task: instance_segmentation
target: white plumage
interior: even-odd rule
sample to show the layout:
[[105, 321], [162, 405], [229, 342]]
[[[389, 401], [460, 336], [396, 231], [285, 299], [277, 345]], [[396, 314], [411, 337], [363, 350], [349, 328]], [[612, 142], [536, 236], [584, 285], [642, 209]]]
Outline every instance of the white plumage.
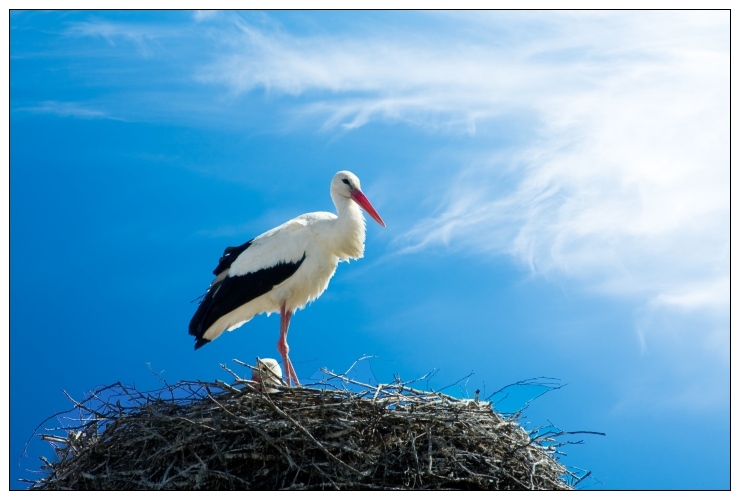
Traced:
[[278, 348], [282, 356], [288, 382], [299, 384], [288, 355], [287, 332], [292, 313], [319, 297], [325, 290], [340, 260], [359, 259], [364, 254], [365, 223], [360, 207], [364, 208], [381, 226], [385, 224], [360, 189], [360, 180], [349, 171], [340, 171], [333, 177], [330, 193], [337, 210], [337, 215], [327, 212], [318, 212], [301, 215], [261, 235], [238, 247], [227, 247], [214, 272], [216, 276], [190, 323], [190, 334], [196, 337], [195, 349], [213, 340], [226, 330], [234, 330], [259, 313], [281, 312], [281, 332]]
[[271, 358], [265, 358], [263, 359], [257, 358], [255, 367], [252, 371], [252, 375], [251, 380], [259, 384], [260, 389], [267, 393], [273, 393], [280, 392], [278, 388], [284, 386], [284, 383], [282, 379], [282, 371], [276, 360]]

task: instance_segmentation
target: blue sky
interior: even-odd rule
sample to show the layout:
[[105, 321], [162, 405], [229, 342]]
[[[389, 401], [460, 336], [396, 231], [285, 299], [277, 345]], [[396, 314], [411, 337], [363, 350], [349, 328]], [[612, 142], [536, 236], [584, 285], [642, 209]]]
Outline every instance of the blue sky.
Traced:
[[[334, 209], [327, 190], [336, 170], [353, 170], [388, 227], [368, 223], [365, 259], [341, 265], [324, 296], [295, 316], [290, 331], [291, 358], [303, 383], [320, 380], [322, 366], [344, 372], [362, 355], [374, 355], [351, 374], [366, 381], [410, 380], [438, 369], [424, 387], [439, 389], [473, 374], [445, 392], [463, 398], [532, 377], [553, 377], [568, 385], [533, 401], [522, 420], [530, 429], [551, 422], [562, 429], [606, 432], [564, 450], [563, 463], [593, 471], [588, 489], [724, 489], [730, 486], [730, 168], [730, 12], [614, 12], [361, 12], [17, 11], [10, 14], [10, 488], [19, 488], [52, 450], [36, 439], [22, 452], [35, 427], [53, 413], [71, 407], [62, 390], [79, 399], [93, 388], [118, 381], [146, 389], [161, 386], [155, 373], [169, 381], [226, 379], [218, 363], [277, 356], [278, 318], [261, 316], [196, 352], [186, 328], [222, 251], [302, 213]], [[527, 397], [514, 394], [498, 408], [510, 412]]]

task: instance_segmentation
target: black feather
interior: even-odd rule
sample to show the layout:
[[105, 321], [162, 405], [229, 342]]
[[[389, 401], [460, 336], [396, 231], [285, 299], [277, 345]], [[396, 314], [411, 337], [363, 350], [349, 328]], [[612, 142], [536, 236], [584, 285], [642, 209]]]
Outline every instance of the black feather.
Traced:
[[223, 255], [219, 260], [218, 266], [214, 269], [213, 274], [217, 276], [222, 272], [230, 267], [239, 255], [243, 252], [252, 244], [253, 240], [249, 240], [249, 241], [239, 246], [233, 247], [227, 247], [224, 251]]
[[[292, 276], [307, 257], [304, 251], [303, 257], [299, 261], [291, 263], [280, 263], [272, 267], [239, 276], [230, 276], [213, 284], [201, 302], [189, 325], [189, 333], [196, 337], [195, 350], [210, 341], [203, 339], [204, 333], [221, 317], [266, 293]], [[231, 259], [231, 263], [236, 258], [228, 254], [229, 248], [221, 259]], [[229, 267], [227, 266], [220, 272], [221, 261], [213, 274], [218, 274]], [[242, 246], [245, 250], [250, 242]]]

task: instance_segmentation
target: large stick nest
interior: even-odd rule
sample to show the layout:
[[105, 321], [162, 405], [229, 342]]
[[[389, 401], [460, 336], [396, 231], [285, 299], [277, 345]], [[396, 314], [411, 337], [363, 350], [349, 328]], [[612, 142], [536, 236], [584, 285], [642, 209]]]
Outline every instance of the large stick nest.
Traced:
[[[570, 489], [579, 479], [556, 459], [558, 445], [551, 433], [534, 437], [515, 421], [494, 412], [490, 404], [413, 389], [402, 383], [372, 386], [350, 381], [346, 376], [325, 372], [332, 376], [320, 388], [286, 388], [274, 394], [265, 393], [249, 381], [237, 378], [235, 383], [181, 382], [153, 392], [141, 392], [118, 383], [92, 393], [83, 401], [74, 403], [79, 416], [71, 419], [72, 424], [53, 429], [56, 433], [39, 435], [55, 447], [57, 460], [51, 462], [43, 458], [45, 478], [34, 480], [31, 489], [50, 490], [214, 490], [407, 489], [438, 490], [442, 489], [553, 490]], [[361, 390], [346, 389], [350, 382]]]

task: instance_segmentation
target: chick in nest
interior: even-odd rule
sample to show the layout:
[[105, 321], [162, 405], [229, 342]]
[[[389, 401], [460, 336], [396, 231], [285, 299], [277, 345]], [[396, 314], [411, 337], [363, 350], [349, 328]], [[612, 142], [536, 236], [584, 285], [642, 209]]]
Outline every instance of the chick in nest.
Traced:
[[261, 384], [261, 388], [267, 393], [274, 393], [279, 392], [279, 388], [286, 385], [285, 384], [282, 377], [282, 371], [277, 361], [271, 358], [265, 358], [263, 359], [257, 358], [255, 367], [253, 367], [251, 381]]

